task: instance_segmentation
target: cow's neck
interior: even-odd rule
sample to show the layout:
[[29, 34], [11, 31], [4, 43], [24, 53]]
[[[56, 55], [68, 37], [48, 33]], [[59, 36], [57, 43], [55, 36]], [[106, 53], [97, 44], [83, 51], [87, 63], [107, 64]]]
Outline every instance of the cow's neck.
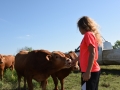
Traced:
[[56, 72], [57, 71], [58, 71], [63, 68], [56, 66], [55, 67], [52, 63], [48, 68], [47, 66], [45, 73], [48, 73], [46, 74], [50, 75]]

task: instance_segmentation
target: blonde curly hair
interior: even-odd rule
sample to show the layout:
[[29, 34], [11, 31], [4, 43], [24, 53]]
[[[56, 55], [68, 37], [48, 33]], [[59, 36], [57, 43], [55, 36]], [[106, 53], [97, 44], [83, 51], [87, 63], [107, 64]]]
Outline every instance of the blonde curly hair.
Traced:
[[102, 44], [102, 38], [99, 31], [99, 26], [98, 25], [94, 20], [87, 16], [84, 16], [82, 17], [78, 20], [77, 25], [79, 29], [82, 28], [84, 30], [93, 32], [96, 38], [99, 45], [101, 46]]

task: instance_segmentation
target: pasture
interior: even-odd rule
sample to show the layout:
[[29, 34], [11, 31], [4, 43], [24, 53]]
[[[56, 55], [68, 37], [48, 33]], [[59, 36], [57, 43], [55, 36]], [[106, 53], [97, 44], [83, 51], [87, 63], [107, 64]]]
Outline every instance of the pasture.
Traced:
[[[99, 85], [99, 90], [120, 90], [120, 65], [101, 65], [101, 73]], [[12, 75], [12, 73], [9, 69], [4, 73], [4, 77], [3, 81], [0, 81], [0, 90], [17, 90], [17, 76], [15, 71], [14, 70]], [[65, 79], [64, 84], [65, 90], [78, 90], [82, 89], [80, 87], [80, 79], [81, 77], [80, 72], [73, 72], [66, 78]], [[48, 80], [47, 90], [53, 90], [54, 86], [53, 82], [51, 78], [51, 76]], [[37, 82], [33, 80], [34, 90], [41, 90], [40, 88], [40, 84]], [[23, 79], [21, 82], [21, 86], [23, 86]], [[60, 84], [59, 82], [58, 88], [60, 88]]]

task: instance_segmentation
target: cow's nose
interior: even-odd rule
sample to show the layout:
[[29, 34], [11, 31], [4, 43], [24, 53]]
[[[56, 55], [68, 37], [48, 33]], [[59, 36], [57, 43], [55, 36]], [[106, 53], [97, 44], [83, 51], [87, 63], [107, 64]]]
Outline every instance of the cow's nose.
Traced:
[[79, 70], [79, 68], [80, 67], [76, 66], [75, 65], [74, 70]]
[[0, 61], [0, 64], [4, 63]]

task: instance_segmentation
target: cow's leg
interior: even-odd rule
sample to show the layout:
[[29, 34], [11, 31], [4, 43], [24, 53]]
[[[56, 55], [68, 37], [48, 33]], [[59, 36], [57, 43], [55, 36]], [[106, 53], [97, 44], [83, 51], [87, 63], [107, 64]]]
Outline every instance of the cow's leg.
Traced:
[[12, 62], [10, 67], [9, 67], [12, 72], [14, 69], [14, 62]]
[[5, 74], [7, 69], [5, 68], [4, 68], [4, 72]]
[[24, 89], [26, 90], [26, 78], [24, 76]]
[[56, 76], [55, 75], [51, 75], [51, 76], [53, 79], [55, 86], [54, 90], [58, 90], [57, 84], [58, 86], [58, 80]]
[[0, 73], [0, 78], [2, 82], [3, 74], [3, 70], [1, 70]]
[[11, 67], [11, 71], [15, 70], [14, 69], [14, 64], [12, 64]]
[[28, 76], [26, 77], [28, 86], [28, 90], [33, 90], [32, 77]]
[[39, 82], [40, 86], [41, 89], [42, 87], [42, 82], [43, 81]]
[[13, 63], [10, 67], [10, 69], [12, 73], [12, 77], [13, 77], [13, 73], [14, 67]]
[[42, 90], [46, 90], [47, 82], [47, 80], [45, 80], [41, 82]]
[[64, 79], [60, 79], [61, 86], [61, 90], [64, 90]]
[[22, 76], [18, 74], [18, 90], [20, 90], [20, 86], [21, 78]]
[[0, 78], [2, 82], [2, 75], [0, 75]]
[[40, 88], [43, 88], [44, 85], [44, 81], [41, 81]]

